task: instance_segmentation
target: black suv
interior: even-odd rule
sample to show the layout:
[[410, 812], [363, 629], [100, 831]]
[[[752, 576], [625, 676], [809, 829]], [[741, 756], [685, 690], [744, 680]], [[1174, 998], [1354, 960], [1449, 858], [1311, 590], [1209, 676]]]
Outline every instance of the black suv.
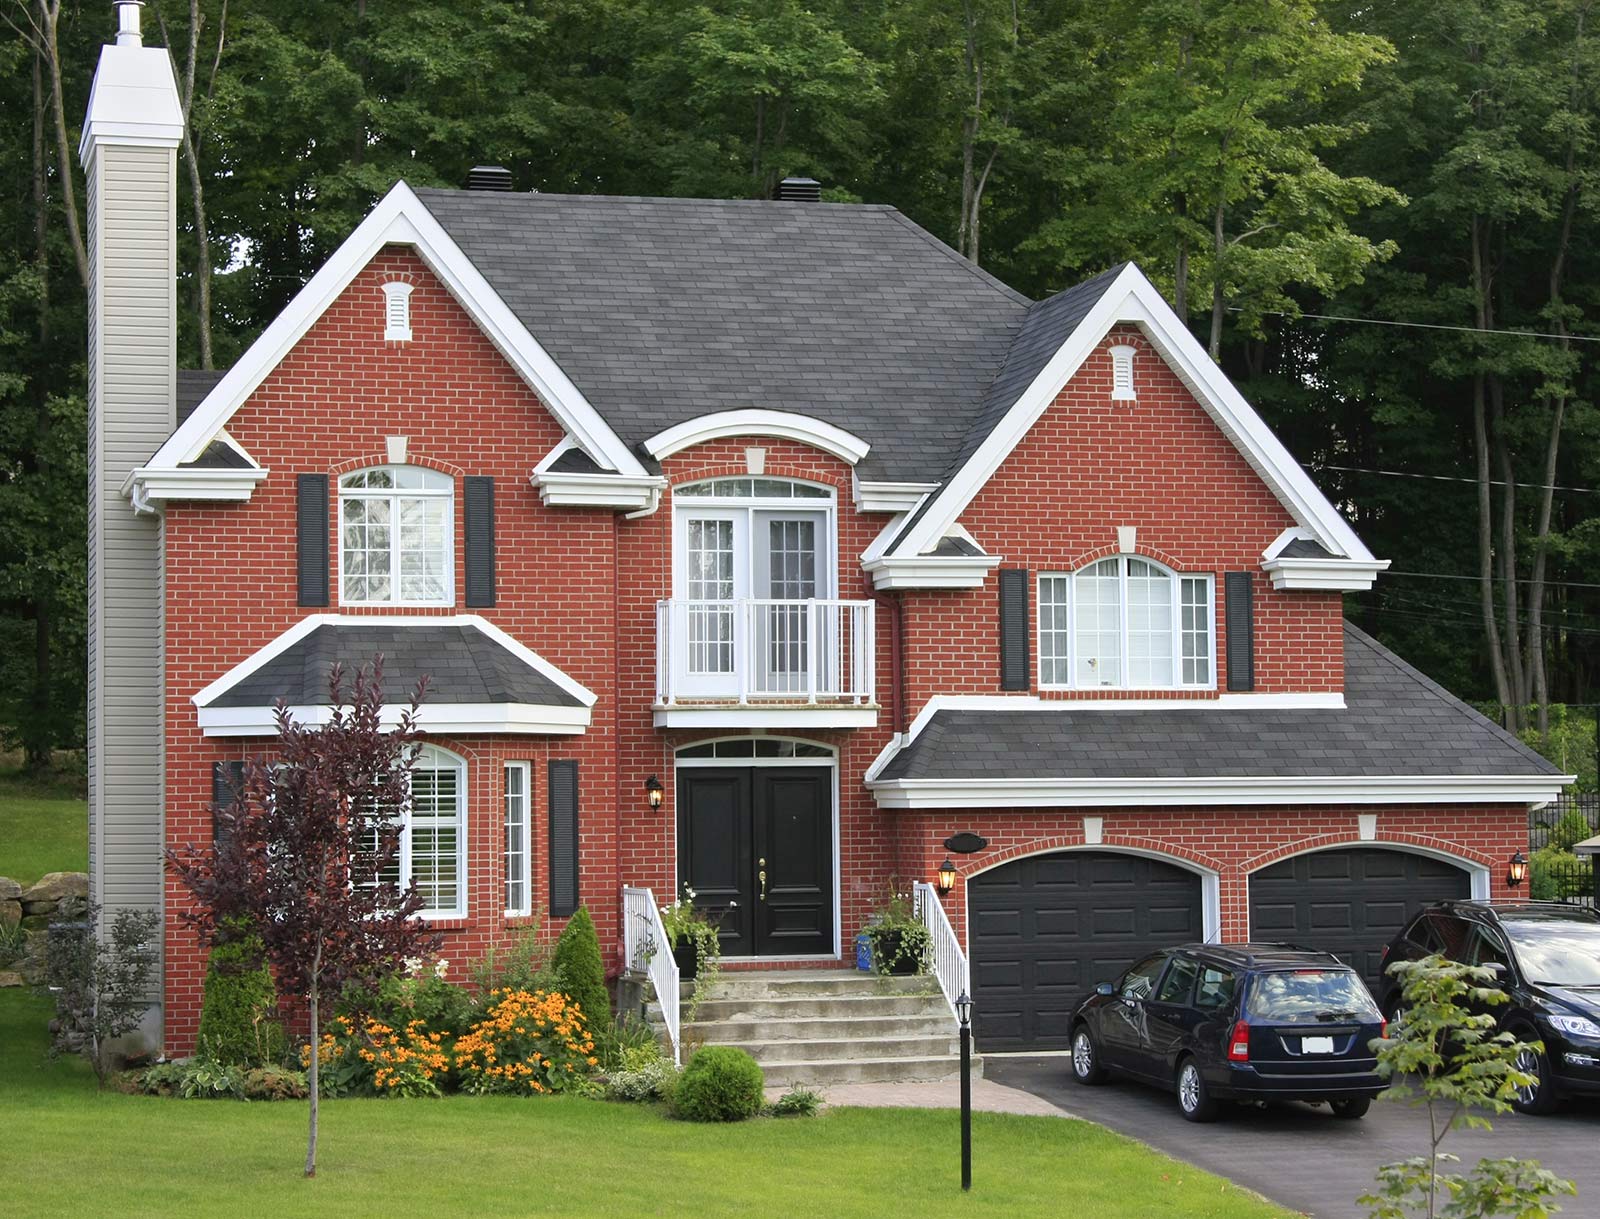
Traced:
[[[1600, 1092], [1600, 916], [1584, 908], [1551, 903], [1498, 904], [1458, 901], [1433, 905], [1414, 918], [1384, 950], [1384, 968], [1398, 960], [1414, 960], [1436, 953], [1458, 962], [1498, 966], [1511, 1002], [1492, 1008], [1502, 1028], [1527, 1041], [1543, 1042], [1544, 1053], [1525, 1055], [1518, 1065], [1539, 1082], [1521, 1091], [1513, 1104], [1522, 1112], [1540, 1114], [1552, 1111], [1565, 1093]], [[1399, 987], [1386, 973], [1381, 996], [1383, 1011], [1393, 1017], [1401, 1005]]]
[[1376, 1058], [1368, 1043], [1384, 1035], [1384, 1019], [1358, 973], [1331, 954], [1283, 944], [1192, 944], [1159, 952], [1135, 964], [1114, 983], [1103, 983], [1076, 1007], [1071, 1023], [1072, 1073], [1079, 1084], [1098, 1084], [1111, 1069], [1175, 1091], [1183, 1117], [1202, 1122], [1215, 1116], [1219, 1100], [1300, 1100], [1329, 1103], [1337, 1117], [1361, 1118], [1388, 1082], [1376, 1073]]

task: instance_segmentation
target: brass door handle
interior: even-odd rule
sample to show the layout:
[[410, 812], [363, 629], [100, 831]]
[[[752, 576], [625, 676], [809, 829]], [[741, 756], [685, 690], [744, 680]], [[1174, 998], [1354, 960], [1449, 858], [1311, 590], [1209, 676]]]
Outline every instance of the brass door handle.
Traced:
[[765, 869], [766, 860], [763, 858], [758, 861], [760, 869], [758, 873], [758, 878], [760, 885], [760, 900], [765, 901], [767, 893], [767, 873]]

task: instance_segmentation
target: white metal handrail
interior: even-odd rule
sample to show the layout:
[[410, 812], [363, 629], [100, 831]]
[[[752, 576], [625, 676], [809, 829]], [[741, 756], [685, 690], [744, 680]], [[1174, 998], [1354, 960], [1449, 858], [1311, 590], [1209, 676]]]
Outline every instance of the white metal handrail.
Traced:
[[654, 988], [672, 1044], [674, 1065], [680, 1065], [680, 981], [679, 970], [652, 891], [648, 888], [623, 886], [625, 961], [630, 970], [647, 973]]
[[954, 1018], [956, 1014], [956, 999], [963, 994], [970, 996], [968, 962], [933, 886], [926, 882], [914, 882], [914, 906], [930, 936], [932, 958], [934, 971]]
[[657, 702], [666, 705], [683, 698], [731, 699], [741, 703], [776, 700], [872, 703], [875, 689], [875, 602], [822, 599], [787, 600], [750, 598], [722, 600], [661, 599], [657, 603]]

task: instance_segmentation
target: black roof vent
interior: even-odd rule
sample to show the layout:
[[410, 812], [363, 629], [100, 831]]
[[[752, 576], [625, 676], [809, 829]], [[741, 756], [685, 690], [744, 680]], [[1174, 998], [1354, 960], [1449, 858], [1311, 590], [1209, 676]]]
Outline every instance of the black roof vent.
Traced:
[[803, 202], [821, 202], [821, 184], [813, 178], [790, 177], [782, 180], [777, 187], [777, 197], [778, 201]]
[[510, 192], [513, 188], [511, 172], [507, 168], [499, 166], [475, 166], [468, 172], [467, 189], [477, 191], [495, 191]]

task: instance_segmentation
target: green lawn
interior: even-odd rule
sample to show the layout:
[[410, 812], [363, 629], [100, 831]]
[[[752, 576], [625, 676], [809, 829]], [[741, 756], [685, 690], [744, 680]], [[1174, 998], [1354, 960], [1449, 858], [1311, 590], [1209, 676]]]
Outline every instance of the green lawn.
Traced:
[[81, 871], [87, 869], [87, 805], [75, 782], [63, 780], [34, 781], [15, 770], [0, 771], [0, 876], [7, 876], [27, 886], [49, 871]]
[[815, 1119], [766, 1119], [730, 1126], [699, 1126], [667, 1120], [654, 1109], [564, 1098], [455, 1098], [431, 1101], [349, 1100], [325, 1102], [319, 1178], [302, 1177], [305, 1103], [185, 1101], [96, 1093], [84, 1062], [41, 1062], [46, 1006], [20, 992], [0, 992], [0, 1125], [5, 1131], [4, 1211], [16, 1215], [194, 1215], [239, 1212], [281, 1215], [499, 1214], [728, 1216], [817, 1213], [843, 1216], [1084, 1214], [1106, 1219], [1172, 1216], [1250, 1219], [1288, 1214], [1220, 1180], [1083, 1121], [978, 1114], [974, 1118], [975, 1182], [971, 1198], [960, 1198], [957, 1118], [947, 1111], [839, 1109]]

